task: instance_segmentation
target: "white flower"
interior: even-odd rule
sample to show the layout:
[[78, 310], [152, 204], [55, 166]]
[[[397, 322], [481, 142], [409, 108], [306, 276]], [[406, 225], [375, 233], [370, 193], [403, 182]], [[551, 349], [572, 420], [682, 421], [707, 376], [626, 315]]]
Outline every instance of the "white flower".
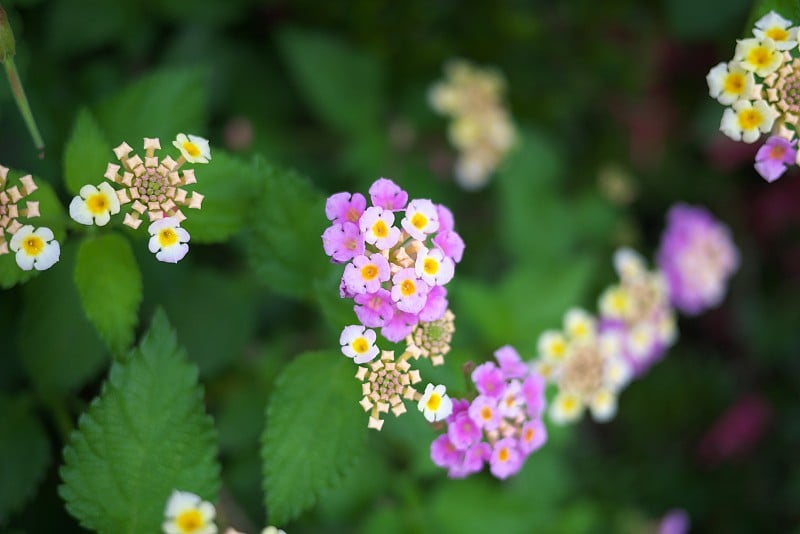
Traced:
[[587, 341], [592, 339], [596, 333], [596, 322], [592, 315], [582, 309], [576, 308], [571, 308], [565, 315], [564, 321], [565, 329], [571, 339], [582, 341]]
[[615, 393], [606, 389], [600, 389], [592, 398], [589, 407], [593, 417], [597, 422], [606, 422], [613, 418], [617, 410], [617, 397]]
[[615, 250], [613, 258], [613, 263], [616, 271], [621, 279], [637, 279], [642, 277], [647, 271], [646, 265], [644, 260], [640, 254], [632, 249], [625, 247]]
[[178, 219], [174, 217], [166, 217], [155, 221], [148, 226], [148, 231], [152, 236], [149, 242], [149, 250], [153, 253], [155, 253], [158, 260], [163, 262], [176, 263], [182, 259], [187, 253], [189, 248], [186, 243], [190, 240], [190, 235], [186, 230], [180, 227]]
[[180, 150], [182, 156], [187, 162], [194, 163], [208, 163], [211, 158], [209, 143], [207, 139], [192, 135], [186, 135], [181, 132], [173, 142], [173, 145]]
[[762, 40], [768, 38], [775, 42], [775, 47], [779, 50], [790, 50], [797, 45], [798, 27], [790, 28], [792, 23], [772, 10], [756, 22], [753, 34], [758, 38]]
[[269, 527], [264, 528], [261, 534], [288, 534], [283, 530], [273, 526], [267, 526]]
[[218, 530], [214, 523], [215, 509], [211, 503], [204, 501], [198, 496], [192, 493], [174, 490], [169, 499], [165, 511], [166, 520], [162, 524], [163, 532], [167, 534], [216, 534]]
[[436, 285], [441, 286], [445, 285], [453, 278], [454, 272], [454, 263], [449, 257], [445, 256], [441, 249], [436, 248], [429, 250], [423, 247], [417, 252], [417, 256], [415, 264], [415, 273], [428, 284], [432, 286]]
[[539, 353], [544, 360], [551, 362], [559, 362], [563, 360], [567, 353], [568, 344], [565, 338], [561, 332], [553, 330], [542, 332], [538, 340], [538, 349]]
[[376, 335], [372, 329], [368, 329], [361, 325], [351, 325], [345, 327], [340, 336], [341, 349], [344, 355], [354, 359], [355, 364], [361, 364], [371, 361], [379, 354], [379, 348], [375, 345]]
[[405, 216], [401, 222], [401, 226], [415, 239], [422, 241], [426, 239], [428, 235], [438, 230], [439, 226], [437, 208], [430, 200], [422, 199], [416, 199], [411, 201], [406, 209]]
[[753, 103], [741, 100], [734, 103], [732, 107], [725, 110], [720, 125], [720, 130], [734, 140], [749, 143], [755, 142], [761, 134], [769, 132], [779, 114], [774, 108], [762, 100]]
[[568, 392], [560, 391], [553, 400], [550, 411], [550, 416], [553, 422], [560, 425], [577, 421], [582, 414], [584, 406], [581, 398], [577, 395]]
[[452, 401], [446, 393], [446, 387], [442, 385], [427, 384], [425, 391], [418, 403], [418, 408], [429, 422], [440, 421], [446, 419], [452, 412]]
[[59, 260], [60, 254], [60, 245], [54, 238], [54, 234], [49, 228], [43, 227], [35, 230], [32, 225], [25, 225], [18, 229], [10, 241], [10, 249], [16, 253], [16, 261], [19, 267], [24, 270], [30, 270], [34, 268], [41, 271], [49, 268]]
[[602, 293], [599, 302], [600, 314], [601, 316], [621, 319], [630, 315], [632, 307], [632, 299], [630, 293], [626, 289], [621, 286], [610, 286]]
[[777, 49], [775, 43], [772, 39], [768, 38], [761, 40], [754, 38], [739, 40], [737, 43], [734, 60], [740, 62], [742, 68], [747, 71], [754, 72], [757, 76], [765, 77], [778, 69], [783, 61], [783, 57], [780, 50]]
[[83, 186], [79, 192], [79, 196], [74, 197], [71, 202], [69, 207], [69, 211], [71, 218], [79, 223], [86, 225], [95, 224], [99, 226], [105, 226], [109, 221], [111, 216], [120, 212], [120, 203], [115, 191], [108, 183], [104, 182], [98, 186], [88, 185]]

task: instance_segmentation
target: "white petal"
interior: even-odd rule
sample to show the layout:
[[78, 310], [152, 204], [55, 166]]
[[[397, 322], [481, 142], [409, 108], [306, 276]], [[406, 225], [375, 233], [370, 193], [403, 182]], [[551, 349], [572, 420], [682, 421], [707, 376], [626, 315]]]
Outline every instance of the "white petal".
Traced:
[[72, 200], [69, 206], [69, 213], [71, 218], [80, 224], [89, 225], [93, 223], [92, 215], [86, 206], [85, 202], [86, 201], [79, 196], [75, 196]]
[[187, 244], [177, 244], [175, 245], [156, 253], [156, 257], [159, 261], [171, 263], [176, 263], [182, 259], [188, 252], [189, 248]]
[[99, 215], [95, 216], [95, 224], [99, 226], [103, 226], [107, 224], [110, 220], [111, 216], [109, 212], [107, 211]]
[[33, 269], [34, 260], [34, 256], [29, 256], [23, 251], [25, 250], [19, 249], [16, 254], [16, 262], [20, 268], [27, 271]]
[[54, 239], [54, 235], [51, 229], [47, 227], [41, 227], [32, 233], [41, 238], [46, 242], [48, 242]]
[[97, 193], [98, 191], [96, 187], [90, 184], [88, 184], [81, 187], [79, 191], [79, 195], [84, 199], [85, 199], [92, 195]]

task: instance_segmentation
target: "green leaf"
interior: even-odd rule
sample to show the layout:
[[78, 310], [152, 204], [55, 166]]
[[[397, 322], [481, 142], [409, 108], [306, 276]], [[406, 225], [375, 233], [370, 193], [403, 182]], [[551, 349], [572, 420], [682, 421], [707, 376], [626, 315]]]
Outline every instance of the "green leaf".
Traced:
[[354, 376], [357, 367], [335, 350], [302, 354], [286, 367], [278, 380], [267, 410], [266, 428], [262, 438], [262, 456], [267, 510], [271, 524], [285, 524], [313, 505], [322, 490], [336, 482], [359, 457], [365, 445], [366, 431], [366, 417], [358, 403], [361, 388]]
[[[56, 239], [62, 244], [65, 235], [64, 222], [66, 216], [61, 202], [50, 184], [38, 178], [33, 179], [39, 188], [19, 203], [19, 208], [25, 208], [27, 201], [38, 201], [41, 216], [29, 219], [20, 215], [18, 221], [24, 225], [30, 224], [36, 228], [47, 227], [53, 231]], [[17, 265], [14, 252], [10, 250], [7, 254], [0, 255], [0, 287], [7, 289], [19, 283], [23, 283], [38, 275], [38, 270], [24, 271]], [[20, 184], [19, 179], [24, 175], [16, 171], [9, 171], [6, 189]], [[6, 234], [6, 238], [10, 242], [11, 236]]]
[[327, 223], [324, 213], [324, 198], [307, 180], [293, 172], [283, 171], [258, 159], [255, 168], [262, 185], [251, 213], [249, 224], [250, 230], [246, 238], [247, 253], [253, 270], [263, 283], [277, 292], [296, 298], [310, 297], [314, 294], [314, 280], [329, 279], [328, 272], [332, 267], [322, 249], [321, 235]]
[[201, 69], [176, 69], [172, 68], [143, 77], [100, 105], [96, 111], [97, 118], [113, 147], [125, 141], [138, 150], [144, 137], [159, 137], [163, 149], [170, 149], [172, 141], [179, 132], [197, 134], [202, 132], [206, 119], [206, 76]]
[[77, 431], [73, 432], [64, 453], [65, 462], [60, 471], [63, 483], [58, 490], [69, 512], [78, 519], [83, 527], [105, 533], [123, 534], [127, 533], [160, 532], [165, 505], [173, 489], [191, 492], [213, 502], [219, 489], [219, 466], [217, 460], [217, 438], [212, 419], [204, 412], [202, 388], [198, 385], [198, 369], [188, 362], [163, 312], [157, 312], [150, 328], [139, 346], [122, 362], [115, 362], [99, 396], [79, 420]]
[[0, 471], [3, 475], [0, 479], [0, 525], [6, 524], [10, 514], [21, 507], [26, 501], [32, 497], [44, 477], [50, 461], [50, 449], [46, 433], [38, 419], [32, 411], [29, 403], [23, 400], [13, 400], [0, 397]]
[[112, 147], [106, 139], [105, 135], [90, 111], [83, 108], [78, 114], [73, 125], [72, 132], [64, 150], [64, 177], [67, 189], [72, 195], [77, 195], [81, 187], [87, 184], [98, 185], [104, 181], [104, 175], [107, 165], [114, 156]]
[[141, 275], [127, 239], [117, 233], [109, 233], [98, 237], [89, 237], [80, 244], [75, 271], [75, 278], [84, 311], [103, 339], [115, 354], [120, 354], [129, 347], [134, 337], [138, 308], [142, 298], [142, 286]]
[[61, 260], [45, 273], [26, 285], [23, 291], [24, 297], [17, 337], [21, 361], [30, 379], [38, 391], [47, 397], [59, 397], [79, 389], [100, 372], [107, 362], [107, 350], [83, 312], [73, 275], [76, 258], [76, 244], [71, 242], [62, 247]]
[[356, 49], [337, 38], [311, 31], [290, 28], [279, 33], [279, 47], [299, 88], [316, 114], [332, 127], [348, 133], [360, 132], [374, 127], [379, 121], [383, 104], [381, 100], [382, 88], [382, 73], [380, 63], [372, 56], [364, 51]]
[[254, 191], [255, 183], [251, 166], [221, 151], [213, 151], [210, 164], [194, 167], [198, 181], [194, 188], [205, 196], [201, 210], [183, 210], [188, 217], [181, 225], [191, 234], [191, 243], [215, 243], [224, 241], [243, 227], [248, 215], [252, 210], [255, 199]]

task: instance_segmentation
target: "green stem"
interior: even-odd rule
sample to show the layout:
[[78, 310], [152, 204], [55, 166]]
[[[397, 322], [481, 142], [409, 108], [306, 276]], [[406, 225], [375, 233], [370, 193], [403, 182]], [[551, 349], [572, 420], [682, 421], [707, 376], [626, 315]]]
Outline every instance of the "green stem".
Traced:
[[39, 158], [42, 159], [44, 155], [45, 146], [32, 113], [23, 87], [14, 62], [12, 58], [7, 58], [4, 63], [9, 80], [11, 88], [18, 106], [36, 147], [39, 152]]

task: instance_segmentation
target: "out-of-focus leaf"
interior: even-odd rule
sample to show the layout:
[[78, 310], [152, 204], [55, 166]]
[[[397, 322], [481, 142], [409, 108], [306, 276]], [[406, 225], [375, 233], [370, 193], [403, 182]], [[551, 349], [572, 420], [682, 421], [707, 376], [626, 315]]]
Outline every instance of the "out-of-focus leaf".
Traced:
[[81, 299], [81, 303], [88, 319], [97, 329], [100, 335], [115, 354], [120, 354], [129, 347], [133, 339], [138, 317], [138, 308], [142, 298], [142, 284], [140, 272], [127, 239], [117, 233], [108, 233], [100, 236], [87, 238], [80, 244], [75, 269], [75, 280]]
[[13, 400], [0, 396], [0, 472], [4, 473], [0, 479], [0, 525], [4, 525], [11, 514], [32, 497], [43, 478], [50, 460], [48, 439], [44, 429], [36, 416], [31, 410], [30, 403], [22, 399]]
[[107, 352], [97, 333], [84, 314], [73, 278], [76, 255], [75, 243], [68, 243], [62, 249], [60, 261], [39, 277], [26, 285], [23, 291], [24, 297], [17, 340], [22, 363], [31, 381], [39, 391], [48, 396], [58, 396], [77, 390], [98, 374], [107, 361]]
[[[747, 0], [706, 0], [702, 2], [697, 2], [690, 0], [669, 0], [664, 6], [666, 15], [666, 19], [672, 34], [679, 38], [686, 39], [708, 39], [714, 36], [726, 34], [732, 30], [737, 29], [747, 15], [748, 8], [751, 3]], [[752, 24], [741, 31], [741, 36], [750, 35]], [[731, 41], [731, 55], [737, 43]]]
[[64, 155], [64, 178], [67, 189], [70, 193], [77, 195], [81, 187], [87, 184], [98, 185], [105, 180], [104, 175], [108, 162], [114, 158], [112, 148], [106, 139], [105, 135], [90, 111], [83, 108], [78, 114], [73, 125], [72, 132], [65, 148]]
[[334, 128], [350, 133], [362, 131], [378, 123], [382, 107], [381, 94], [382, 73], [380, 64], [374, 57], [334, 37], [308, 30], [291, 29], [280, 32], [278, 41], [280, 49], [300, 90], [319, 117]]
[[191, 492], [213, 502], [219, 487], [219, 466], [217, 462], [217, 437], [212, 420], [203, 409], [203, 392], [198, 383], [198, 370], [187, 361], [163, 312], [158, 312], [140, 345], [122, 362], [115, 362], [100, 395], [83, 415], [64, 452], [65, 463], [60, 472], [64, 484], [58, 489], [69, 511], [86, 528], [105, 533], [135, 533], [160, 531], [167, 499], [174, 489]]
[[267, 410], [266, 428], [262, 438], [262, 455], [266, 504], [271, 524], [284, 524], [314, 504], [321, 491], [336, 482], [359, 457], [364, 446], [367, 431], [365, 414], [359, 405], [360, 387], [354, 376], [355, 366], [338, 352], [326, 351], [302, 354], [286, 367], [277, 382]]
[[172, 142], [178, 133], [201, 134], [206, 118], [206, 77], [201, 69], [169, 69], [148, 75], [128, 86], [119, 93], [101, 104], [96, 111], [96, 116], [109, 141], [115, 146], [126, 140], [141, 156], [142, 139], [157, 137], [161, 140], [162, 154], [171, 153], [177, 158], [177, 149], [172, 149]]

